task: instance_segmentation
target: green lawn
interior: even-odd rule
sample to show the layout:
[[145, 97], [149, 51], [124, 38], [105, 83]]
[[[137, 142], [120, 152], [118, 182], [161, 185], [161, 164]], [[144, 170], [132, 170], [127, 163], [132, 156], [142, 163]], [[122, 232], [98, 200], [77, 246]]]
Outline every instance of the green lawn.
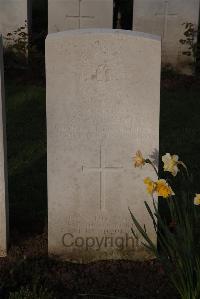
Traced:
[[[7, 83], [6, 89], [7, 130], [8, 146], [9, 201], [10, 205], [10, 217], [11, 229], [14, 228], [21, 230], [33, 231], [37, 232], [42, 230], [46, 219], [47, 209], [46, 159], [46, 127], [45, 104], [45, 88], [34, 86], [15, 86]], [[200, 125], [200, 87], [196, 84], [182, 81], [178, 83], [174, 88], [162, 88], [161, 95], [160, 143], [160, 154], [167, 152], [179, 154], [181, 158], [191, 169], [194, 175], [195, 191], [200, 193]]]

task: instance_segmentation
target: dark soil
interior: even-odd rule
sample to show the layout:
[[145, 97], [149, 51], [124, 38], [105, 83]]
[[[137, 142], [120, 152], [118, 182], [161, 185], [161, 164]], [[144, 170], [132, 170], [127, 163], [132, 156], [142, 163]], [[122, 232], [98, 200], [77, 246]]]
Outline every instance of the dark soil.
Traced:
[[47, 257], [47, 238], [46, 234], [38, 235], [28, 239], [25, 235], [23, 238], [16, 233], [12, 240], [16, 245], [11, 246], [8, 257], [0, 259], [0, 299], [8, 298], [10, 292], [16, 291], [22, 286], [45, 286], [51, 293], [52, 291], [56, 299], [67, 298], [71, 299], [80, 298], [111, 298], [115, 296], [119, 298], [146, 299], [154, 299], [158, 298], [163, 299], [177, 299], [175, 292], [166, 278], [164, 272], [160, 266], [156, 261], [143, 262], [121, 261], [99, 261], [84, 265], [58, 261]]

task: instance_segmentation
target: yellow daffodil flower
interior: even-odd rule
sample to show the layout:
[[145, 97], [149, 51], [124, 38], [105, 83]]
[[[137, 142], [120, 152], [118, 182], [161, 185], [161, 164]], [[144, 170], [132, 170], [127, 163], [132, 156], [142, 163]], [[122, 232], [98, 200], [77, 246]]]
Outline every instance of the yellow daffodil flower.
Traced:
[[144, 179], [144, 182], [147, 186], [147, 192], [152, 195], [155, 191], [156, 185], [156, 183], [152, 181], [149, 177], [148, 177]]
[[163, 196], [161, 197], [168, 198], [170, 196], [175, 195], [173, 191], [166, 181], [167, 180], [161, 179], [159, 179], [156, 183], [156, 191], [158, 195], [159, 196]]
[[169, 172], [174, 176], [176, 176], [179, 170], [177, 165], [181, 162], [182, 165], [182, 163], [179, 159], [178, 155], [171, 155], [170, 153], [166, 153], [162, 158], [162, 160], [164, 164], [164, 171], [168, 171]]
[[137, 167], [143, 167], [141, 166], [145, 165], [145, 160], [142, 155], [141, 151], [138, 150], [136, 153], [136, 154], [133, 158], [134, 166]]
[[173, 191], [166, 181], [167, 180], [161, 179], [160, 179], [156, 182], [155, 182], [148, 177], [144, 179], [144, 182], [147, 186], [147, 192], [152, 195], [155, 191], [159, 197], [160, 196], [166, 198], [171, 197], [169, 196], [175, 195]]
[[196, 194], [196, 195], [194, 199], [194, 204], [196, 205], [200, 205], [200, 194]]

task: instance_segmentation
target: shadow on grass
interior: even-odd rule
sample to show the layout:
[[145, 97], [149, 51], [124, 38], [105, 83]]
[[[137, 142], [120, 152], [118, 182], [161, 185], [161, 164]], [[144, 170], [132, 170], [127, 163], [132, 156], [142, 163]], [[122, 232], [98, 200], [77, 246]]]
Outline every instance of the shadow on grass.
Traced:
[[179, 155], [180, 159], [186, 164], [190, 172], [193, 176], [194, 188], [194, 192], [200, 193], [200, 189], [199, 185], [200, 179], [200, 85], [198, 79], [191, 82], [185, 80], [180, 81], [172, 88], [162, 88], [161, 93], [160, 127], [160, 157], [167, 152]]
[[10, 227], [11, 231], [15, 229], [21, 232], [39, 232], [43, 230], [47, 211], [47, 193], [46, 170], [46, 124], [45, 101], [45, 91], [43, 87], [29, 86], [18, 86], [6, 84], [6, 105], [7, 127], [8, 168], [9, 209], [10, 215]]

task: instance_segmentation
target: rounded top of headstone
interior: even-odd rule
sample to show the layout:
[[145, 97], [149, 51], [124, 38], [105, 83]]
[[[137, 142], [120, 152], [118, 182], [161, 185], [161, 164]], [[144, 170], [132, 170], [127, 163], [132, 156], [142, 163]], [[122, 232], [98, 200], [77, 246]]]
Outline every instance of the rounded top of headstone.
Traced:
[[100, 35], [105, 34], [120, 35], [133, 37], [137, 37], [149, 39], [161, 42], [161, 37], [159, 36], [146, 33], [142, 32], [128, 30], [114, 29], [109, 29], [95, 28], [89, 29], [76, 29], [53, 33], [48, 34], [47, 39], [52, 38], [62, 38], [68, 36], [75, 36], [79, 35], [80, 36], [94, 34]]

